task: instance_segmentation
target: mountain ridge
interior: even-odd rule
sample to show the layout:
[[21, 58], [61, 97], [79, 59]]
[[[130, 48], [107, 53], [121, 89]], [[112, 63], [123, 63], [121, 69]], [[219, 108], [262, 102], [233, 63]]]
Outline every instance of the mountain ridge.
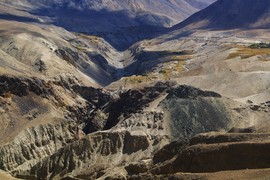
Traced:
[[[33, 21], [39, 23], [53, 24], [57, 26], [63, 27], [68, 30], [74, 32], [81, 32], [94, 35], [98, 35], [104, 38], [113, 45], [120, 50], [124, 50], [134, 43], [143, 39], [152, 38], [166, 32], [167, 28], [172, 26], [183, 20], [200, 9], [205, 7], [210, 4], [213, 0], [209, 0], [204, 3], [204, 0], [196, 0], [192, 3], [184, 0], [153, 1], [149, 0], [127, 0], [105, 1], [81, 0], [77, 1], [53, 0], [42, 1], [24, 0], [11, 1], [7, 0], [1, 3], [2, 5], [1, 10], [7, 8], [6, 13], [2, 14], [2, 18], [16, 14], [19, 16], [27, 17], [29, 22]], [[18, 21], [23, 21], [24, 19], [17, 17], [12, 17]], [[16, 8], [16, 13], [12, 11]], [[8, 18], [8, 20], [12, 20], [12, 18]], [[197, 6], [192, 6], [193, 4]]]
[[176, 25], [172, 29], [174, 30], [183, 28], [194, 29], [222, 30], [235, 29], [265, 29], [270, 27], [270, 20], [269, 16], [270, 12], [270, 1], [268, 0], [255, 1], [249, 0], [219, 0], [205, 9], [201, 11], [196, 13], [182, 22]]

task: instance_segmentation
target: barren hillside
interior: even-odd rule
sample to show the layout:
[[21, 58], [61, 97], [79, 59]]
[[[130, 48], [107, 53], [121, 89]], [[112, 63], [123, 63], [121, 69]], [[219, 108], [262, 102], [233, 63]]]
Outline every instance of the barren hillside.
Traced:
[[[24, 0], [8, 1], [0, 1], [0, 168], [0, 179], [166, 179], [269, 179], [270, 121], [270, 32], [267, 28], [269, 23], [269, 0], [254, 1], [248, 0], [220, 0], [209, 6], [214, 0], [183, 0], [153, 1], [147, 0], [101, 1], [82, 0], [78, 1], [52, 0], [40, 1]], [[192, 13], [203, 8], [204, 9], [187, 18]], [[166, 29], [186, 18], [183, 22]]]

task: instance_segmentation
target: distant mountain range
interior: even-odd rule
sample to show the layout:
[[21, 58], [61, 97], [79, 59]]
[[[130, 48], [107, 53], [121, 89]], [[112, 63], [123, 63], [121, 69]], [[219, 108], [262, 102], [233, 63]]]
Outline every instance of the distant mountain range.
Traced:
[[193, 15], [187, 19], [183, 22], [175, 26], [174, 29], [180, 29], [184, 27], [190, 29], [190, 28], [195, 29], [208, 29], [215, 30], [238, 29], [265, 29], [270, 27], [270, 1], [268, 0], [236, 0], [219, 0], [207, 8]]
[[[21, 20], [36, 21], [36, 20], [47, 23], [51, 23], [65, 28], [70, 31], [77, 32], [81, 32], [95, 34], [99, 35], [103, 37], [112, 44], [119, 49], [124, 49], [135, 42], [142, 39], [154, 37], [160, 33], [164, 32], [165, 28], [170, 27], [180, 22], [190, 16], [190, 15], [214, 2], [215, 0], [141, 0], [120, 0], [108, 1], [102, 0], [98, 1], [94, 0], [16, 0], [14, 1], [7, 0], [0, 2], [2, 9], [6, 7], [6, 13], [2, 10], [2, 19], [8, 18], [4, 15], [8, 14], [14, 16], [14, 19]], [[25, 17], [28, 17], [29, 19], [15, 17], [14, 14]], [[20, 10], [20, 13], [13, 13], [14, 9]]]
[[[90, 10], [92, 14], [95, 12], [109, 12], [113, 13], [125, 12], [132, 19], [140, 23], [150, 25], [167, 27], [180, 22], [195, 12], [206, 7], [210, 4], [216, 0], [158, 0], [154, 1], [150, 0], [120, 0], [108, 1], [102, 0], [98, 1], [94, 0], [39, 0], [17, 0], [13, 1], [7, 0], [2, 2], [7, 5], [13, 5], [19, 7], [27, 7], [30, 12], [31, 13], [35, 12], [38, 15], [50, 16], [54, 15], [54, 17], [63, 18], [61, 15], [68, 15], [64, 13], [67, 11], [78, 11], [78, 12], [69, 14], [68, 17], [76, 18], [79, 12], [82, 14], [88, 15]], [[123, 22], [128, 24], [130, 22]], [[46, 9], [49, 11], [44, 11]], [[106, 18], [110, 18], [109, 16]], [[90, 18], [91, 21], [91, 17], [87, 17]]]

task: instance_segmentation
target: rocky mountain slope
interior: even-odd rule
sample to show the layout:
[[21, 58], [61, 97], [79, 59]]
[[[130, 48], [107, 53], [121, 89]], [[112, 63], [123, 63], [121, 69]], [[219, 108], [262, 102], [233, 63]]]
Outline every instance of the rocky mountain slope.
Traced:
[[269, 28], [269, 19], [270, 5], [268, 0], [258, 1], [246, 0], [248, 1], [238, 0], [220, 0], [213, 4], [209, 7], [195, 14], [194, 15], [178, 25], [175, 26], [175, 28], [180, 28], [190, 26], [194, 28], [203, 29], [218, 29], [220, 30], [236, 28], [245, 29], [249, 28], [250, 29], [262, 29]]
[[[17, 177], [22, 178], [35, 178], [39, 179], [58, 178], [68, 176], [102, 178], [116, 175], [107, 170], [113, 168], [122, 168], [129, 165], [132, 162], [149, 159], [165, 145], [176, 140], [187, 140], [197, 133], [220, 130], [228, 131], [233, 127], [245, 127], [251, 124], [247, 121], [239, 121], [239, 119], [251, 117], [258, 113], [266, 117], [268, 116], [263, 112], [256, 111], [250, 112], [251, 106], [245, 106], [240, 112], [234, 109], [242, 105], [213, 92], [209, 92], [186, 86], [173, 86], [170, 84], [159, 83], [154, 86], [139, 90], [131, 90], [121, 95], [110, 104], [95, 109], [92, 118], [88, 119], [88, 123], [93, 125], [102, 122], [99, 130], [104, 130], [98, 132], [78, 129], [78, 121], [63, 122], [58, 125], [49, 124], [27, 129], [17, 136], [9, 143], [7, 143], [1, 147], [1, 169], [11, 172]], [[17, 150], [7, 156], [6, 152], [13, 148]], [[126, 171], [122, 170], [123, 176], [127, 176]], [[260, 124], [265, 123], [263, 120], [257, 123]], [[33, 145], [32, 138], [36, 140]], [[118, 111], [114, 111], [117, 106]]]
[[[268, 77], [269, 73], [269, 48], [252, 48], [252, 44], [258, 44], [261, 42], [267, 42], [270, 36], [268, 29], [260, 29], [263, 27], [251, 28], [236, 28], [232, 27], [228, 29], [230, 23], [236, 21], [238, 17], [230, 21], [226, 21], [220, 20], [220, 29], [210, 28], [204, 26], [205, 19], [211, 20], [210, 16], [212, 17], [219, 12], [211, 9], [222, 9], [228, 6], [232, 7], [236, 4], [238, 5], [230, 11], [225, 9], [228, 16], [236, 13], [239, 17], [243, 16], [242, 21], [247, 21], [244, 23], [250, 23], [250, 18], [246, 18], [248, 12], [239, 10], [240, 5], [245, 6], [254, 12], [249, 16], [260, 17], [256, 15], [267, 15], [267, 11], [263, 10], [268, 6], [264, 6], [258, 2], [250, 2], [249, 6], [247, 2], [242, 0], [230, 2], [221, 0], [189, 18], [182, 23], [172, 28], [171, 32], [153, 39], [143, 41], [133, 46], [133, 47], [141, 50], [139, 55], [134, 59], [132, 68], [137, 68], [136, 73], [143, 75], [145, 77], [140, 77], [143, 85], [144, 82], [162, 78], [167, 79], [173, 79], [180, 83], [187, 84], [217, 92], [237, 100], [247, 101], [249, 99], [255, 102], [263, 103], [268, 96], [269, 92], [269, 81]], [[222, 23], [226, 23], [222, 30]], [[131, 83], [124, 83], [129, 87]], [[204, 18], [203, 14], [209, 15]], [[215, 23], [215, 18], [211, 22]], [[266, 18], [264, 22], [268, 22]], [[122, 79], [126, 82], [128, 80]]]
[[[156, 154], [153, 159], [153, 163], [145, 169], [140, 168], [139, 164], [133, 165], [133, 169], [127, 168], [125, 169], [135, 170], [137, 166], [137, 169], [141, 170], [140, 175], [134, 175], [131, 170], [129, 179], [161, 179], [165, 178], [188, 179], [214, 179], [218, 178], [223, 179], [246, 179], [244, 178], [253, 179], [269, 179], [269, 169], [259, 170], [257, 169], [270, 168], [266, 165], [270, 163], [266, 160], [269, 143], [269, 134], [256, 133], [249, 130], [252, 129], [242, 129], [241, 132], [217, 133], [212, 133], [200, 134], [196, 136], [189, 142], [174, 142], [166, 146], [157, 153]], [[165, 157], [171, 157], [161, 163], [159, 160]], [[191, 173], [179, 173], [177, 172], [193, 172]], [[218, 171], [222, 171], [224, 172], [212, 173]], [[244, 169], [253, 169], [251, 170], [242, 170]], [[238, 160], [240, 156], [241, 161]]]
[[[165, 27], [170, 27], [178, 23], [197, 11], [209, 5], [212, 1], [196, 1], [192, 2], [181, 0], [174, 1], [170, 0], [166, 1], [134, 0], [100, 1], [89, 0], [85, 1], [82, 0], [78, 1], [61, 1], [57, 0], [39, 1], [24, 0], [10, 1], [1, 1], [2, 17], [21, 21], [25, 21], [54, 24], [63, 27], [69, 31], [89, 33], [93, 35], [98, 35], [103, 37], [115, 47], [121, 50], [125, 49], [130, 45], [142, 39], [154, 37], [166, 30]], [[16, 12], [13, 11], [15, 7]]]
[[[177, 6], [172, 7], [168, 12], [162, 11], [173, 3], [193, 4], [194, 9], [204, 7], [213, 1], [201, 0], [179, 1], [114, 1], [106, 4], [107, 10], [102, 10], [106, 1], [75, 1], [50, 1], [38, 1], [23, 0], [11, 1], [1, 1], [0, 36], [0, 178], [39, 179], [215, 179], [237, 178], [242, 179], [269, 179], [269, 142], [270, 82], [269, 78], [270, 66], [270, 50], [268, 42], [270, 30], [260, 27], [236, 29], [232, 24], [237, 24], [237, 16], [247, 18], [246, 12], [238, 9], [235, 5], [249, 9], [255, 15], [264, 15], [261, 3], [244, 0], [226, 1], [220, 0], [172, 29], [167, 33], [152, 39], [145, 39], [132, 45], [124, 51], [120, 51], [112, 46], [101, 37], [87, 34], [70, 32], [60, 27], [65, 25], [57, 19], [71, 11], [79, 18], [86, 11], [97, 11], [106, 17], [111, 13], [108, 9], [121, 13], [111, 19], [126, 14], [134, 15], [137, 23], [141, 10], [154, 16], [170, 18]], [[220, 17], [216, 10], [226, 9], [226, 17], [232, 17], [232, 21], [220, 23], [218, 28], [209, 29], [203, 18]], [[248, 18], [244, 27], [254, 26]], [[48, 14], [47, 9], [54, 10], [55, 14]], [[79, 21], [75, 19], [73, 25], [80, 25]], [[145, 26], [146, 20], [142, 19], [143, 23], [138, 27]], [[141, 35], [131, 31], [137, 37]], [[122, 39], [126, 36], [118, 34]], [[161, 20], [154, 18], [155, 22]]]
[[20, 22], [0, 21], [1, 26], [1, 30], [0, 34], [1, 38], [0, 51], [1, 57], [0, 68], [2, 72], [6, 74], [27, 77], [35, 77], [48, 80], [56, 80], [73, 81], [81, 84], [95, 86], [95, 87], [107, 85], [117, 78], [116, 69], [122, 67], [121, 63], [115, 60], [118, 56], [119, 60], [122, 55], [101, 38], [94, 36], [90, 36], [79, 34], [73, 34], [61, 28], [49, 25], [41, 27], [33, 24], [22, 23]]
[[[95, 12], [98, 13], [98, 11], [106, 11], [109, 13], [125, 11], [136, 18], [141, 21], [141, 23], [150, 25], [159, 26], [170, 26], [183, 20], [189, 16], [196, 11], [204, 8], [214, 2], [214, 0], [199, 0], [187, 1], [183, 0], [171, 1], [172, 0], [164, 1], [141, 1], [130, 0], [118, 1], [120, 0], [112, 1], [97, 1], [87, 0], [85, 1], [81, 0], [73, 1], [55, 0], [39, 1], [23, 0], [11, 1], [7, 0], [3, 2], [3, 4], [21, 7], [32, 7], [35, 13], [42, 13], [42, 8], [52, 9], [51, 10], [52, 15], [56, 15], [62, 16], [58, 12], [63, 14], [67, 11], [71, 10], [76, 11], [87, 14], [88, 13], [93, 16]], [[72, 18], [76, 18], [76, 14], [73, 14]], [[43, 14], [48, 16], [50, 12]], [[104, 30], [110, 29], [107, 26]], [[146, 17], [149, 15], [151, 17]]]

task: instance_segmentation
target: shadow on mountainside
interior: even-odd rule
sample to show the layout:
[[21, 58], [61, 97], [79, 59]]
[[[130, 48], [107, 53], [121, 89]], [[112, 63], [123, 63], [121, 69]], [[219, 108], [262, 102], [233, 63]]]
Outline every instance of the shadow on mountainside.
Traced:
[[17, 15], [4, 14], [0, 14], [0, 19], [10, 21], [14, 21], [33, 23], [37, 23], [40, 22], [36, 19], [28, 17], [16, 16]]
[[269, 29], [270, 25], [268, 17], [270, 12], [270, 1], [266, 0], [258, 1], [248, 0], [242, 1], [244, 0], [220, 0], [203, 10], [196, 13], [189, 18], [171, 28], [172, 31], [177, 30], [184, 29], [202, 29], [211, 31], [212, 30], [219, 30], [240, 29]]
[[59, 9], [55, 9], [51, 10], [47, 9], [39, 9], [32, 13], [39, 16], [49, 16], [52, 24], [62, 27], [70, 31], [99, 36], [103, 38], [119, 51], [125, 50], [130, 46], [135, 43], [144, 39], [153, 38], [163, 33], [168, 29], [161, 27], [153, 26], [143, 22], [134, 15], [129, 12], [125, 11], [115, 11], [115, 12], [103, 10], [99, 11], [89, 10], [84, 10], [68, 9], [63, 8]]
[[[162, 22], [166, 23], [169, 19], [156, 15], [144, 13], [146, 15], [137, 15], [134, 13], [126, 11], [113, 11], [102, 10], [98, 11], [87, 9], [81, 10], [64, 6], [60, 8], [55, 7], [49, 8], [45, 7], [43, 8], [35, 9], [28, 11], [37, 19], [27, 17], [10, 15], [8, 14], [0, 14], [0, 19], [6, 20], [23, 22], [30, 23], [42, 23], [38, 19], [44, 20], [43, 24], [52, 24], [57, 26], [62, 27], [72, 32], [78, 32], [93, 35], [99, 36], [103, 38], [119, 51], [125, 50], [130, 46], [135, 43], [144, 39], [153, 38], [167, 31], [167, 28], [162, 26]], [[160, 26], [158, 26], [156, 22], [160, 22]]]

